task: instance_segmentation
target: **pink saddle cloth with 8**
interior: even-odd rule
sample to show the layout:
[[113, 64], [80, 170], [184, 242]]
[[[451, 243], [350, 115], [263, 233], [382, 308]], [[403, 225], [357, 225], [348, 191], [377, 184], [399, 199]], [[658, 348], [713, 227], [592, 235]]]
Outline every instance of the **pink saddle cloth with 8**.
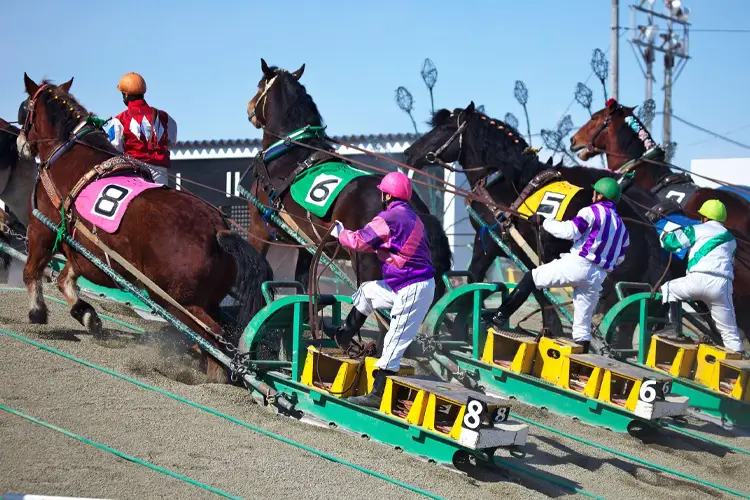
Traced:
[[79, 214], [89, 222], [109, 233], [113, 233], [117, 231], [129, 205], [137, 196], [148, 189], [162, 188], [165, 186], [148, 182], [136, 175], [118, 175], [97, 180], [87, 185], [75, 200], [75, 206]]

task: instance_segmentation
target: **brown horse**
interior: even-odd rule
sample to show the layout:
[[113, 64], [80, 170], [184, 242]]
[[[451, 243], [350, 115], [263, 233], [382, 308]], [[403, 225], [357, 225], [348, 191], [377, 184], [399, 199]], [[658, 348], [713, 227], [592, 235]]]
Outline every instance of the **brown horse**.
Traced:
[[[647, 149], [641, 137], [626, 120], [633, 122], [637, 128], [642, 128], [644, 132], [640, 135], [651, 140], [649, 133], [633, 113], [635, 107], [625, 107], [611, 99], [605, 108], [594, 113], [589, 121], [575, 134], [571, 137], [571, 152], [577, 152], [580, 159], [587, 160], [602, 153], [606, 154], [608, 170], [618, 171], [627, 163], [641, 158]], [[652, 162], [640, 161], [633, 164], [634, 181], [643, 188], [651, 190], [660, 198], [671, 198], [679, 203], [686, 215], [692, 219], [701, 220], [698, 211], [703, 203], [709, 199], [718, 199], [726, 205], [728, 216], [725, 224], [728, 229], [735, 231], [746, 239], [750, 236], [750, 203], [742, 197], [729, 191], [698, 187], [694, 185], [689, 177], [675, 174], [666, 163], [662, 163], [663, 157], [657, 157]]]
[[[726, 205], [728, 215], [725, 225], [737, 238], [737, 252], [735, 258], [735, 283], [750, 283], [750, 246], [747, 242], [750, 236], [750, 202], [732, 192], [695, 186], [689, 177], [677, 175], [657, 155], [652, 162], [636, 161], [631, 165], [635, 183], [643, 188], [651, 191], [660, 200], [671, 198], [680, 204], [683, 211], [691, 219], [700, 220], [698, 210], [707, 199], [718, 199]], [[610, 100], [605, 108], [594, 113], [591, 118], [571, 139], [571, 151], [576, 152], [581, 159], [586, 160], [603, 153], [607, 155], [607, 165], [610, 170], [617, 171], [630, 161], [640, 159], [647, 150], [646, 143], [652, 137], [633, 113], [635, 107], [620, 106], [615, 100]], [[750, 309], [742, 306], [750, 300], [750, 289], [736, 285], [733, 299], [738, 327], [745, 332], [750, 332]], [[639, 136], [634, 127], [646, 131]], [[665, 182], [677, 178], [675, 184]]]
[[[264, 150], [283, 137], [306, 126], [322, 126], [322, 118], [313, 100], [299, 81], [304, 71], [304, 63], [299, 70], [292, 72], [269, 66], [261, 59], [262, 77], [259, 82], [257, 92], [248, 105], [248, 118], [253, 125], [264, 130], [262, 145]], [[339, 220], [347, 229], [361, 229], [382, 210], [381, 194], [377, 187], [383, 175], [369, 175], [355, 178], [342, 190], [325, 217], [321, 218], [309, 213], [294, 201], [288, 189], [281, 189], [278, 199], [302, 231], [311, 238], [326, 231], [332, 221]], [[436, 271], [436, 301], [444, 294], [444, 285], [440, 277], [452, 267], [452, 255], [447, 237], [439, 220], [429, 212], [427, 207], [414, 190], [410, 203], [422, 220], [431, 249], [432, 263]], [[314, 150], [292, 144], [283, 155], [266, 162], [266, 168], [276, 190], [285, 182], [289, 183], [302, 163], [312, 157]], [[260, 210], [250, 203], [251, 221], [249, 232], [251, 243], [264, 254], [268, 249], [269, 233]], [[375, 254], [358, 254], [352, 262], [359, 281], [381, 280], [381, 265]], [[300, 249], [295, 275], [298, 280], [306, 285], [311, 261], [310, 253]], [[254, 179], [249, 191], [266, 206], [270, 205], [268, 191], [261, 187], [264, 181], [258, 177], [259, 171], [257, 164], [253, 171]], [[334, 150], [323, 137], [307, 142], [312, 146], [329, 151]], [[283, 241], [293, 242], [279, 231], [278, 237]]]
[[[209, 326], [213, 335], [225, 335], [218, 322], [220, 304], [236, 281], [242, 306], [237, 322], [243, 326], [262, 306], [261, 283], [272, 278], [272, 271], [267, 261], [239, 235], [231, 232], [225, 219], [214, 207], [182, 191], [162, 188], [145, 190], [131, 202], [116, 233], [97, 232], [101, 241], [124, 258], [161, 288], [200, 321]], [[77, 142], [70, 139], [89, 114], [69, 93], [72, 81], [56, 86], [44, 81], [41, 86], [25, 75], [25, 88], [29, 98], [19, 108], [19, 122], [24, 124], [18, 139], [18, 151], [26, 158], [39, 157], [61, 199], [65, 199], [79, 180], [95, 167], [119, 154], [110, 144], [105, 133], [97, 129]], [[116, 287], [115, 283], [88, 260], [63, 243], [61, 249], [68, 260], [58, 279], [58, 286], [66, 300], [72, 316], [94, 334], [101, 333], [101, 321], [93, 307], [78, 296], [76, 282], [79, 276], [103, 286]], [[28, 229], [29, 254], [23, 277], [30, 299], [29, 319], [33, 323], [46, 323], [48, 314], [42, 293], [42, 274], [54, 253], [56, 235], [32, 216]], [[37, 208], [58, 225], [61, 221], [60, 207], [53, 200], [43, 182], [38, 181], [28, 209]], [[175, 316], [215, 345], [219, 345], [216, 339], [187, 316], [153, 293], [152, 298]], [[210, 381], [226, 381], [226, 371], [212, 358], [207, 358], [207, 373]], [[76, 239], [99, 259], [108, 260], [102, 250], [80, 234]], [[73, 204], [64, 222], [72, 229], [74, 219], [80, 217]], [[136, 281], [124, 268], [112, 260], [113, 269], [130, 280]], [[80, 218], [86, 227], [91, 228], [91, 224]], [[54, 154], [61, 145], [63, 154]]]

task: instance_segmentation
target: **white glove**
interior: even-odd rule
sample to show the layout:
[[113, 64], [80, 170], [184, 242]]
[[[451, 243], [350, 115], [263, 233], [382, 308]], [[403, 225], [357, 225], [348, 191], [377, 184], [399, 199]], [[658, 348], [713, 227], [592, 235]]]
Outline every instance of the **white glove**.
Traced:
[[338, 239], [339, 236], [341, 232], [344, 228], [343, 224], [337, 220], [335, 221], [334, 222], [334, 227], [332, 231], [331, 232], [331, 236]]

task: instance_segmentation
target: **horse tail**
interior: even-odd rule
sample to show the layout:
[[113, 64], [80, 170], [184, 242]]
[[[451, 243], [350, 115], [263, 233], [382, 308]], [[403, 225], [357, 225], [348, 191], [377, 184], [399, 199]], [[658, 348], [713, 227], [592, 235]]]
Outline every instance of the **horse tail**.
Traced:
[[451, 269], [453, 257], [448, 239], [441, 222], [437, 217], [429, 213], [419, 213], [419, 216], [425, 228], [425, 231], [430, 249], [432, 264], [435, 270], [435, 278], [436, 286], [433, 304], [444, 295], [446, 289], [442, 279], [442, 275]]
[[237, 319], [237, 324], [244, 328], [252, 318], [264, 306], [261, 286], [264, 282], [273, 280], [273, 271], [269, 263], [250, 243], [237, 233], [229, 231], [220, 231], [217, 235], [217, 240], [220, 248], [234, 258], [238, 272], [235, 280], [235, 284], [240, 304], [240, 309]]

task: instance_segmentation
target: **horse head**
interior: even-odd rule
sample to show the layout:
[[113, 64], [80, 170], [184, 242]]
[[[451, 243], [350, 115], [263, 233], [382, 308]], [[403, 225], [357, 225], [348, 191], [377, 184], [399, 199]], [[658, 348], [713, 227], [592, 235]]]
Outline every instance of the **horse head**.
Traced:
[[[630, 117], [637, 120], [633, 113], [635, 107], [626, 107], [621, 105], [613, 99], [609, 99], [604, 108], [594, 113], [589, 121], [578, 130], [571, 138], [570, 152], [578, 153], [578, 157], [585, 161], [603, 153], [625, 154], [625, 150], [619, 150], [623, 145], [623, 134], [632, 137], [632, 130], [625, 121]], [[628, 159], [618, 162], [608, 162], [608, 166], [611, 170], [615, 170]]]
[[17, 139], [17, 146], [20, 157], [27, 159], [32, 159], [37, 155], [42, 156], [53, 148], [57, 142], [66, 140], [74, 128], [89, 114], [69, 93], [73, 79], [58, 86], [44, 80], [41, 85], [33, 81], [28, 75], [24, 73], [25, 90], [29, 96], [19, 105], [18, 120], [22, 127]]
[[528, 145], [513, 127], [499, 120], [493, 119], [475, 109], [473, 101], [466, 108], [450, 110], [442, 109], [434, 114], [431, 121], [432, 129], [412, 144], [404, 153], [409, 164], [414, 167], [420, 169], [435, 163], [446, 168], [451, 168], [449, 164], [456, 161], [460, 162], [471, 182], [486, 175], [489, 170], [496, 170], [505, 159], [520, 154]]
[[265, 130], [270, 129], [273, 133], [283, 134], [293, 131], [306, 125], [322, 125], [322, 120], [315, 104], [303, 85], [299, 81], [305, 70], [305, 63], [297, 70], [292, 72], [273, 66], [268, 66], [264, 59], [261, 59], [262, 76], [257, 85], [257, 92], [249, 102], [247, 109], [248, 119], [256, 128]]

